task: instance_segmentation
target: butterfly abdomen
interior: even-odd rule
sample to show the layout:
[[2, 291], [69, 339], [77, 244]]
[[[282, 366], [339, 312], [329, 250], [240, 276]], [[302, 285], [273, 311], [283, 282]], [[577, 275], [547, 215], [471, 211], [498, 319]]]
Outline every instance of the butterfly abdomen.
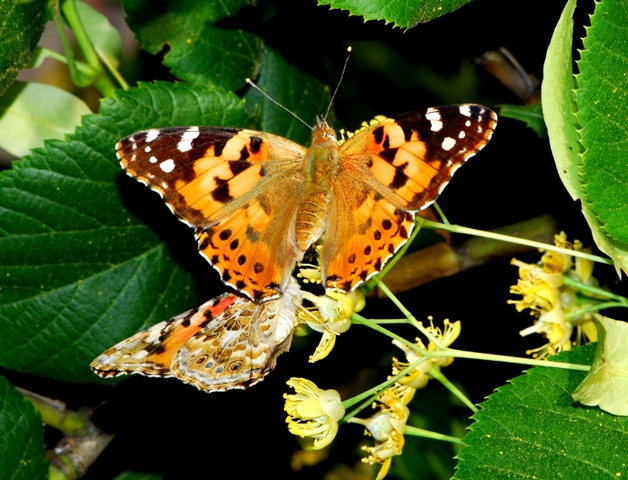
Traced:
[[300, 250], [304, 252], [315, 242], [320, 238], [325, 228], [331, 201], [331, 195], [329, 190], [315, 189], [310, 189], [304, 196], [297, 214], [295, 229], [297, 244]]

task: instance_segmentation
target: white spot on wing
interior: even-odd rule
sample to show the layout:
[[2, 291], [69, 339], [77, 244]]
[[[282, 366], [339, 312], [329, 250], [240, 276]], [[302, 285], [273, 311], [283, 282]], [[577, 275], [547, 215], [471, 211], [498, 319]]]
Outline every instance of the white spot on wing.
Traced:
[[465, 126], [468, 127], [472, 124], [471, 123], [468, 119], [465, 123]]
[[441, 146], [443, 150], [448, 151], [455, 146], [456, 142], [453, 138], [449, 137], [444, 137], [443, 141]]
[[440, 131], [443, 127], [443, 123], [442, 123], [440, 114], [438, 110], [432, 107], [428, 109], [426, 115], [425, 114], [426, 119], [430, 121], [431, 125], [431, 131], [436, 131], [434, 132]]
[[192, 149], [192, 141], [199, 136], [199, 127], [191, 127], [184, 132], [177, 146], [177, 149], [182, 152], [188, 151]]
[[458, 136], [459, 139], [463, 139], [466, 135], [464, 131], [461, 131]]
[[149, 153], [151, 151], [151, 147], [150, 146], [146, 146], [145, 149], [144, 149], [146, 153]]
[[148, 143], [152, 142], [154, 140], [159, 136], [160, 132], [160, 130], [156, 129], [151, 129], [153, 130], [148, 130], [146, 133], [146, 137], [145, 141]]
[[142, 359], [149, 355], [148, 354], [147, 350], [139, 350], [134, 356], [133, 354], [133, 359]]
[[467, 105], [462, 105], [464, 106], [460, 106], [459, 110], [462, 115], [469, 117], [471, 116], [471, 110], [469, 106]]
[[175, 166], [175, 164], [173, 160], [172, 159], [168, 159], [161, 163], [160, 166], [161, 170], [166, 173], [170, 173], [174, 170]]
[[151, 156], [149, 160], [151, 164], [152, 163], [157, 163], [158, 159], [154, 156]]

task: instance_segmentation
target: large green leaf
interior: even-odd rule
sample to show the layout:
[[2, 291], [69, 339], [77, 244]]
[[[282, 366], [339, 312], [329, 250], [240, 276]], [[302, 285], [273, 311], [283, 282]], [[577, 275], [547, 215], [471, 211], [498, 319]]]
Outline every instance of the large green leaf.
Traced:
[[26, 67], [41, 36], [45, 25], [50, 15], [47, 0], [34, 0], [30, 1], [16, 0], [5, 0], [0, 3], [0, 17], [2, 21], [0, 25], [0, 60], [0, 96], [13, 81], [21, 70]]
[[[574, 402], [570, 394], [586, 376], [585, 372], [544, 367], [536, 367], [512, 380], [510, 384], [499, 388], [481, 405], [481, 410], [474, 415], [470, 433], [463, 439], [465, 446], [458, 456], [460, 460], [455, 479], [517, 478], [546, 478], [581, 479], [622, 478], [628, 475], [628, 464], [625, 459], [628, 448], [628, 418], [614, 416], [595, 408], [584, 407]], [[586, 346], [555, 356], [551, 360], [570, 363], [591, 364], [595, 346]]]
[[260, 65], [259, 59], [261, 43], [258, 37], [242, 30], [221, 28], [215, 25], [236, 14], [240, 9], [253, 3], [249, 0], [230, 0], [218, 2], [198, 2], [194, 0], [172, 0], [160, 2], [153, 2], [146, 0], [124, 0], [123, 4], [128, 15], [127, 22], [147, 51], [155, 55], [168, 46], [163, 63], [178, 77], [195, 83], [219, 85], [230, 90], [236, 90], [244, 86], [246, 78], [255, 77]]
[[0, 377], [0, 439], [0, 480], [32, 480], [48, 478], [48, 463], [45, 459], [45, 449], [43, 429], [41, 418], [31, 403], [22, 396], [4, 377]]
[[577, 75], [578, 87], [576, 94], [578, 106], [577, 118], [582, 127], [581, 134], [584, 148], [582, 172], [586, 199], [605, 231], [613, 240], [628, 244], [628, 171], [626, 167], [628, 160], [628, 91], [626, 87], [626, 73], [628, 69], [628, 7], [626, 3], [606, 0], [597, 3], [584, 41], [584, 46], [578, 66], [581, 74]]
[[[187, 242], [186, 251], [195, 252], [196, 247], [190, 230], [173, 217], [155, 194], [123, 174], [115, 157], [114, 145], [122, 137], [140, 129], [181, 124], [247, 125], [249, 118], [240, 99], [220, 89], [158, 83], [120, 92], [102, 102], [101, 114], [84, 117], [83, 125], [66, 142], [53, 140], [0, 175], [0, 364], [8, 368], [70, 381], [83, 381], [95, 378], [87, 366], [95, 356], [126, 336], [195, 305], [195, 289], [191, 276], [173, 258], [165, 241], [181, 227], [180, 234]], [[124, 199], [140, 216], [150, 217], [156, 206], [160, 208], [150, 227], [128, 212]], [[208, 273], [214, 271], [194, 252], [196, 264], [206, 265]], [[135, 198], [121, 196], [121, 189]]]
[[[625, 110], [610, 111], [600, 106], [607, 114], [603, 117], [590, 114], [598, 109], [600, 95], [606, 95], [598, 87], [624, 81], [620, 71], [600, 67], [599, 63], [609, 59], [608, 52], [613, 50], [613, 55], [625, 58], [625, 52], [621, 50], [619, 34], [609, 28], [597, 27], [592, 39], [586, 40], [585, 45], [594, 45], [593, 51], [582, 51], [581, 74], [578, 78], [579, 88], [575, 97], [571, 55], [572, 45], [574, 0], [569, 0], [553, 35], [544, 65], [544, 78], [542, 86], [542, 105], [552, 151], [561, 180], [574, 200], [581, 200], [583, 213], [590, 227], [598, 247], [615, 261], [617, 268], [628, 269], [628, 237], [622, 233], [627, 218], [612, 212], [619, 211], [626, 213], [626, 194], [620, 186], [614, 185], [626, 174], [620, 151], [617, 147], [622, 141], [626, 120]], [[593, 26], [606, 15], [596, 13], [591, 20]], [[602, 53], [598, 51], [598, 42], [611, 43]], [[608, 134], [612, 130], [618, 135], [614, 141]], [[581, 134], [587, 138], [584, 147], [580, 139]], [[585, 146], [594, 148], [585, 152]], [[599, 134], [604, 131], [604, 140]], [[600, 79], [592, 82], [591, 77]], [[581, 107], [585, 113], [577, 111]]]
[[318, 5], [330, 5], [332, 9], [340, 9], [348, 11], [350, 14], [364, 17], [365, 21], [372, 20], [383, 20], [387, 23], [393, 22], [395, 26], [408, 29], [429, 21], [451, 12], [463, 6], [471, 0], [318, 0]]

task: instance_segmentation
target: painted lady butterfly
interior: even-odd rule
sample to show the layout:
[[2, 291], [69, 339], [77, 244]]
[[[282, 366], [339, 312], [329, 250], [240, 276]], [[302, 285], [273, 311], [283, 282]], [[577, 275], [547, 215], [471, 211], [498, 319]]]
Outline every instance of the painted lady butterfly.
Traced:
[[289, 349], [296, 317], [295, 311], [301, 303], [301, 292], [297, 283], [292, 277], [285, 293], [281, 298], [260, 304], [255, 303], [245, 297], [228, 293], [217, 297], [196, 308], [157, 324], [115, 345], [96, 358], [91, 364], [91, 368], [101, 377], [113, 377], [125, 374], [139, 374], [158, 377], [175, 377], [204, 391], [210, 392], [246, 388], [259, 382], [275, 368], [277, 355]]
[[339, 145], [333, 130], [322, 120], [318, 120], [309, 150], [277, 135], [236, 128], [212, 127], [174, 127], [142, 131], [125, 138], [115, 146], [124, 171], [160, 194], [173, 212], [183, 221], [194, 228], [201, 254], [220, 272], [222, 281], [259, 303], [279, 298], [285, 289], [296, 263], [310, 246], [320, 239], [324, 240], [320, 253], [323, 285], [328, 289], [349, 292], [380, 271], [385, 263], [408, 239], [414, 224], [414, 214], [430, 205], [439, 195], [457, 169], [488, 142], [497, 123], [496, 114], [483, 106], [467, 104], [432, 108], [400, 115], [366, 128]]

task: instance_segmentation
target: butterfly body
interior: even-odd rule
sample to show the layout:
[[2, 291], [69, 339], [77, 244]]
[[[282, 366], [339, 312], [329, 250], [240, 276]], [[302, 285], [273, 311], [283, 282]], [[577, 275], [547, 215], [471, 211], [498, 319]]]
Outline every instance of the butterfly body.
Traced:
[[322, 239], [320, 260], [323, 283], [327, 289], [349, 292], [378, 272], [386, 262], [408, 239], [414, 224], [414, 214], [434, 201], [458, 167], [487, 143], [498, 120], [492, 111], [478, 105], [456, 105], [417, 111], [390, 118], [359, 132], [340, 145], [326, 121], [318, 120], [309, 149], [278, 136], [246, 129], [207, 127], [175, 127], [138, 132], [120, 141], [115, 147], [122, 166], [128, 174], [160, 193], [172, 211], [183, 221], [194, 227], [201, 254], [220, 272], [223, 282], [240, 291], [256, 302], [265, 302], [280, 297], [285, 290], [294, 267], [311, 245]]

